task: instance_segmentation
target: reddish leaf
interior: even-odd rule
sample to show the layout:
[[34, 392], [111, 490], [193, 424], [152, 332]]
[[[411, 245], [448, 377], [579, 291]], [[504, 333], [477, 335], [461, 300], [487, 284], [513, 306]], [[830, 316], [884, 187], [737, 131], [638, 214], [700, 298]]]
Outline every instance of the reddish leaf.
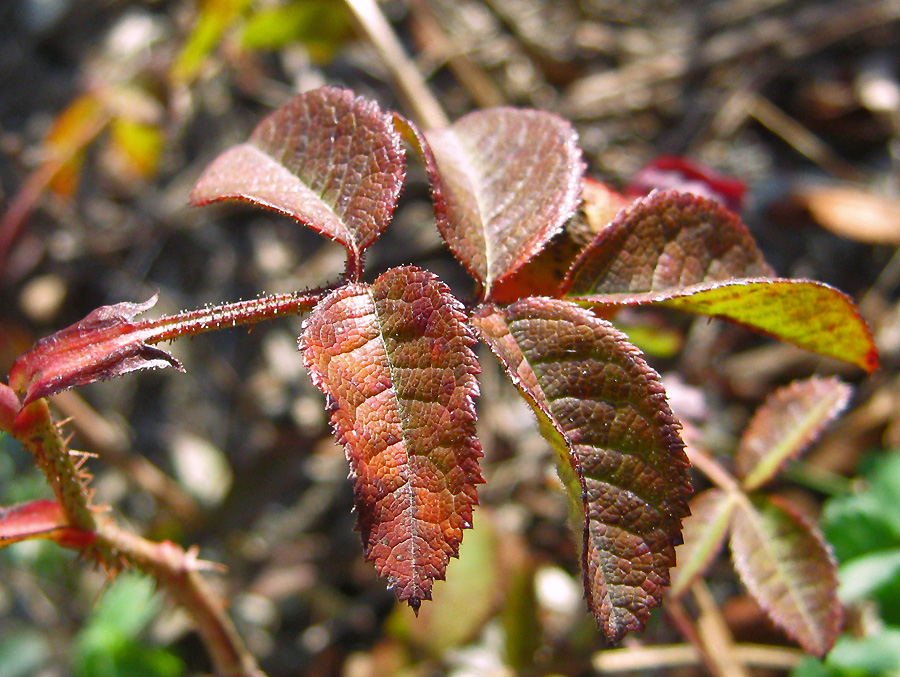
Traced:
[[816, 353], [851, 363], [871, 372], [878, 367], [878, 351], [870, 331], [852, 300], [837, 289], [816, 281], [778, 278], [734, 279], [717, 283], [707, 283], [655, 293], [613, 294], [579, 297], [577, 302], [598, 307], [598, 311], [622, 305], [634, 306], [652, 304], [675, 308], [684, 311], [729, 320]]
[[336, 435], [344, 446], [355, 482], [355, 501], [366, 554], [401, 599], [417, 609], [422, 599], [430, 599], [433, 580], [444, 578], [449, 557], [457, 555], [463, 529], [471, 526], [473, 505], [477, 502], [475, 485], [483, 481], [477, 463], [482, 451], [475, 435], [474, 399], [478, 390], [476, 376], [479, 371], [461, 305], [432, 274], [413, 267], [389, 269], [371, 285], [349, 284], [327, 296], [307, 319], [299, 347], [315, 384], [328, 396]]
[[482, 307], [473, 318], [474, 324], [538, 416], [541, 429], [559, 457], [560, 473], [584, 530], [583, 570], [587, 602], [607, 637], [617, 641], [629, 630], [642, 629], [669, 582], [669, 570], [674, 564], [674, 546], [681, 542], [681, 519], [688, 514], [687, 500], [690, 494], [686, 458], [676, 422], [668, 406], [660, 379], [626, 337], [610, 324], [568, 302], [543, 298], [521, 299], [505, 309]]
[[95, 537], [93, 533], [70, 527], [65, 517], [63, 509], [56, 501], [43, 499], [31, 501], [0, 509], [0, 548], [14, 543], [35, 538], [43, 538], [53, 540], [67, 547], [83, 548], [91, 544]]
[[12, 389], [4, 383], [0, 382], [0, 431], [11, 432], [13, 428], [14, 421], [21, 407], [18, 397]]
[[739, 501], [733, 517], [731, 544], [735, 567], [746, 586], [771, 619], [797, 641], [806, 652], [821, 656], [828, 652], [840, 631], [842, 610], [837, 598], [837, 580], [836, 565], [828, 545], [815, 526], [784, 502], [774, 498], [760, 499], [753, 504], [748, 501]]
[[742, 486], [748, 491], [758, 488], [776, 476], [788, 461], [797, 457], [813, 442], [824, 429], [846, 406], [852, 393], [851, 387], [835, 378], [813, 378], [796, 382], [773, 393], [756, 412], [744, 432], [735, 458], [738, 475], [743, 478]]
[[775, 274], [764, 260], [748, 230], [737, 216], [712, 200], [692, 195], [670, 192], [654, 193], [637, 201], [604, 229], [579, 257], [567, 279], [567, 290], [573, 295], [658, 291], [739, 277], [769, 277]]
[[34, 347], [16, 360], [10, 372], [9, 384], [17, 392], [24, 395], [23, 406], [37, 399], [49, 396], [69, 388], [107, 379], [136, 370], [169, 366], [184, 371], [179, 362], [167, 352], [144, 342], [151, 331], [138, 329], [129, 320], [156, 304], [156, 295], [143, 304], [121, 303], [96, 309], [81, 321], [38, 341]]
[[391, 117], [383, 113], [376, 103], [345, 90], [323, 87], [297, 96], [262, 121], [247, 142], [227, 150], [209, 166], [192, 191], [191, 201], [198, 205], [224, 200], [240, 200], [266, 207], [285, 214], [342, 244], [348, 251], [348, 268], [358, 275], [361, 271], [360, 259], [365, 249], [376, 240], [390, 221], [405, 174], [405, 161], [399, 135], [394, 129]]
[[[482, 285], [485, 297], [491, 297], [496, 283], [513, 273], [541, 250], [574, 212], [579, 202], [583, 166], [574, 131], [569, 123], [555, 115], [541, 111], [497, 108], [468, 114], [448, 128], [427, 131], [423, 136], [417, 133], [416, 144], [424, 158], [433, 189], [436, 223], [443, 237], [455, 255]], [[406, 122], [407, 132], [416, 131]]]
[[679, 596], [685, 592], [697, 578], [703, 574], [719, 552], [727, 535], [737, 500], [736, 492], [727, 492], [721, 489], [713, 488], [694, 496], [690, 503], [691, 514], [685, 519], [683, 532], [684, 542], [676, 550], [678, 564], [672, 572], [672, 595]]
[[646, 195], [655, 190], [665, 191], [674, 190], [710, 198], [719, 202], [732, 211], [741, 211], [747, 186], [741, 181], [721, 174], [709, 167], [683, 157], [673, 156], [660, 156], [655, 159], [638, 171], [625, 189], [625, 194], [633, 199]]
[[601, 230], [605, 228], [621, 209], [625, 208], [628, 203], [623, 197], [600, 182], [585, 177], [582, 188], [582, 202], [580, 208], [564, 227], [536, 256], [520, 267], [511, 275], [499, 281], [495, 286], [492, 297], [495, 302], [506, 303], [530, 296], [546, 296], [557, 297], [562, 294], [565, 276], [579, 254]]

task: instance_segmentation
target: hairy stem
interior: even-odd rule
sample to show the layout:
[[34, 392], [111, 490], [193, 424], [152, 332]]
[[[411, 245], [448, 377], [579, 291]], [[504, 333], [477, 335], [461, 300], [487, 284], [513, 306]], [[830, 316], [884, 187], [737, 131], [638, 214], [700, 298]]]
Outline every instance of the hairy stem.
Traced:
[[15, 418], [11, 432], [30, 452], [44, 475], [64, 513], [69, 526], [89, 532], [96, 530], [96, 523], [91, 505], [91, 493], [87, 486], [88, 475], [80, 469], [57, 425], [52, 419], [46, 399], [39, 399], [23, 408]]
[[152, 542], [122, 529], [110, 521], [105, 521], [98, 526], [97, 541], [110, 551], [117, 553], [119, 559], [151, 575], [166, 592], [189, 613], [210, 655], [216, 675], [220, 677], [264, 677], [263, 673], [252, 654], [248, 651], [231, 620], [224, 610], [224, 606], [201, 575], [200, 566], [193, 551], [186, 551], [171, 542]]
[[162, 342], [185, 336], [192, 336], [223, 328], [251, 324], [284, 316], [295, 315], [311, 310], [318, 302], [327, 290], [316, 290], [302, 294], [292, 293], [268, 296], [248, 300], [202, 308], [156, 319], [143, 321], [135, 324], [135, 328], [143, 334], [143, 341], [149, 344]]

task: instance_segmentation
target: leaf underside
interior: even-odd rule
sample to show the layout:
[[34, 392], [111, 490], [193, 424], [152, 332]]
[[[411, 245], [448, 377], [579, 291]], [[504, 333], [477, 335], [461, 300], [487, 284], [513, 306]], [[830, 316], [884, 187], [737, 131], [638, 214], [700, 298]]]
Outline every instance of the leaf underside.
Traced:
[[495, 284], [512, 273], [540, 251], [574, 212], [580, 199], [583, 165], [574, 130], [568, 122], [555, 115], [542, 111], [496, 108], [468, 114], [447, 128], [418, 133], [407, 122], [408, 130], [417, 133], [416, 143], [422, 153], [432, 186], [436, 225], [454, 254], [483, 287], [485, 297], [490, 298]]
[[583, 530], [583, 571], [587, 603], [607, 637], [615, 642], [628, 631], [642, 629], [669, 582], [669, 570], [674, 564], [674, 547], [681, 542], [681, 521], [688, 513], [687, 501], [691, 491], [683, 445], [658, 376], [645, 362], [637, 349], [613, 325], [566, 301], [530, 297], [503, 309], [485, 305], [472, 318], [477, 329], [536, 413], [542, 431], [557, 453], [561, 477]]
[[739, 217], [712, 200], [694, 195], [675, 192], [655, 192], [636, 201], [597, 236], [576, 261], [567, 279], [568, 294], [575, 296], [599, 294], [658, 291], [739, 277], [772, 277], [774, 273], [761, 254], [748, 230]]
[[748, 491], [758, 488], [776, 476], [787, 462], [799, 456], [821, 433], [824, 429], [846, 406], [852, 393], [851, 387], [835, 378], [812, 378], [795, 382], [774, 392], [756, 412], [743, 434], [735, 458], [735, 464], [738, 476], [742, 478], [742, 486]]
[[842, 609], [837, 599], [837, 583], [836, 564], [824, 539], [813, 524], [800, 516], [784, 501], [773, 497], [757, 499], [754, 503], [740, 501], [733, 514], [731, 546], [735, 567], [745, 585], [770, 618], [800, 644], [806, 652], [822, 657], [830, 649], [840, 631]]
[[659, 292], [624, 294], [588, 295], [572, 300], [601, 308], [619, 306], [660, 305], [688, 312], [732, 321], [754, 330], [821, 355], [852, 363], [872, 373], [879, 365], [878, 351], [869, 328], [851, 298], [825, 283], [810, 280], [778, 278], [748, 278], [702, 284]]
[[399, 134], [395, 131], [391, 117], [383, 112], [375, 102], [333, 87], [323, 87], [299, 95], [267, 117], [256, 127], [248, 141], [224, 152], [206, 169], [191, 193], [192, 204], [199, 205], [225, 200], [245, 201], [283, 213], [342, 244], [354, 262], [377, 239], [390, 221], [405, 175], [405, 158]]
[[479, 369], [461, 305], [431, 273], [410, 267], [387, 270], [372, 285], [348, 284], [322, 300], [306, 321], [299, 346], [314, 383], [327, 395], [336, 436], [345, 449], [355, 487], [355, 505], [366, 556], [401, 599], [417, 610], [422, 599], [430, 599], [433, 580], [443, 579], [450, 556], [457, 556], [463, 529], [471, 527], [473, 507], [477, 502], [475, 485], [483, 481], [478, 465], [481, 449], [476, 437], [474, 401]]

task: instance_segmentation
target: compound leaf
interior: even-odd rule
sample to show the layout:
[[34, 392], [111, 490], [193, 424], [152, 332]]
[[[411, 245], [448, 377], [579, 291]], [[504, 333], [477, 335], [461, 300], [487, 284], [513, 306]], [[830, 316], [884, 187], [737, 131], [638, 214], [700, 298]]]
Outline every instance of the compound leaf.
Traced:
[[566, 301], [529, 297], [502, 309], [492, 306], [481, 307], [472, 318], [477, 330], [498, 358], [538, 417], [541, 430], [558, 455], [561, 476], [579, 526], [583, 528], [583, 573], [587, 603], [607, 637], [615, 642], [628, 631], [644, 628], [652, 608], [658, 605], [675, 559], [674, 548], [681, 540], [681, 521], [688, 513], [687, 501], [691, 491], [683, 445], [659, 378], [624, 335], [607, 322]]
[[852, 387], [835, 378], [815, 377], [795, 382], [772, 393], [755, 413], [742, 436], [735, 459], [737, 473], [742, 479], [743, 488], [748, 491], [758, 488], [776, 476], [788, 461], [797, 457], [846, 406], [852, 393]]
[[39, 340], [34, 347], [15, 361], [9, 375], [9, 384], [12, 389], [24, 395], [23, 406], [66, 389], [122, 375], [136, 370], [172, 366], [183, 372], [181, 364], [167, 352], [145, 342], [151, 331], [138, 329], [131, 320], [137, 315], [151, 308], [156, 302], [156, 296], [141, 304], [121, 303], [97, 308], [79, 322]]
[[395, 131], [391, 117], [383, 113], [375, 102], [333, 87], [323, 87], [299, 95], [267, 117], [256, 128], [248, 141], [224, 152], [206, 169], [191, 193], [192, 203], [198, 205], [225, 200], [245, 201], [280, 212], [339, 242], [348, 250], [348, 268], [358, 275], [361, 271], [360, 259], [365, 249], [379, 237], [392, 216], [405, 174], [405, 159], [399, 133]]
[[675, 192], [653, 193], [636, 201], [595, 238], [576, 261], [567, 279], [568, 293], [575, 296], [616, 293], [657, 291], [740, 277], [770, 277], [775, 274], [764, 260], [747, 228], [738, 217], [715, 201], [695, 195]]
[[406, 132], [416, 134], [415, 143], [423, 156], [432, 186], [436, 224], [454, 254], [481, 284], [485, 297], [490, 298], [496, 283], [514, 272], [542, 249], [576, 210], [580, 197], [583, 166], [575, 132], [569, 123], [556, 115], [542, 111], [495, 108], [468, 114], [449, 127], [419, 133], [406, 121]]
[[463, 529], [471, 527], [473, 506], [477, 501], [475, 485], [483, 481], [477, 462], [482, 453], [475, 432], [474, 398], [477, 394], [478, 363], [471, 348], [474, 341], [466, 325], [461, 305], [432, 274], [410, 266], [386, 271], [372, 285], [346, 284], [321, 301], [306, 321], [300, 343], [303, 358], [317, 387], [327, 395], [336, 436], [345, 449], [355, 486], [355, 503], [366, 556], [399, 596], [416, 610], [423, 599], [430, 599], [433, 580], [444, 578], [449, 557], [457, 555]]
[[831, 648], [840, 630], [842, 610], [837, 598], [838, 582], [835, 563], [829, 547], [814, 525], [800, 515], [785, 502], [774, 497], [739, 502], [733, 516], [731, 536], [731, 547], [735, 567], [747, 588], [771, 619], [797, 641], [806, 652], [822, 657]]
[[773, 337], [819, 354], [854, 364], [870, 372], [874, 371], [879, 365], [878, 351], [869, 328], [851, 298], [827, 284], [811, 280], [779, 278], [748, 278], [707, 283], [660, 292], [593, 295], [572, 299], [580, 303], [607, 309], [617, 306], [659, 305], [697, 314], [729, 320]]
[[735, 494], [716, 488], [712, 488], [694, 496], [690, 503], [691, 514], [685, 519], [683, 533], [684, 542], [676, 549], [678, 563], [672, 572], [671, 594], [678, 597], [685, 592], [697, 578], [702, 575], [719, 552], [728, 532], [736, 502]]

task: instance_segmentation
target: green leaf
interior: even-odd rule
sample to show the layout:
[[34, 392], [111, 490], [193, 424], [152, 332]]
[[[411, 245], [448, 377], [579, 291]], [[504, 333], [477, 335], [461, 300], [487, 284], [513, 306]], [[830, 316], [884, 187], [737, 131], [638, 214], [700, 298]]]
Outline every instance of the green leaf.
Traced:
[[220, 43], [225, 32], [250, 4], [252, 0], [202, 0], [199, 4], [199, 13], [188, 39], [176, 58], [172, 67], [171, 76], [175, 83], [188, 85], [196, 78], [205, 59]]
[[698, 577], [704, 574], [707, 568], [719, 552], [728, 532], [737, 499], [734, 495], [721, 489], [713, 488], [694, 496], [690, 503], [691, 514], [684, 521], [683, 536], [684, 542], [676, 548], [677, 565], [672, 572], [672, 584], [671, 595], [681, 596]]
[[494, 108], [468, 114], [449, 127], [420, 133], [408, 122], [402, 123], [423, 157], [432, 187], [436, 225], [454, 254], [481, 285], [486, 298], [490, 298], [496, 283], [512, 274], [540, 251], [574, 213], [580, 199], [583, 164], [574, 129], [568, 121], [544, 111]]
[[778, 278], [746, 278], [690, 286], [661, 292], [591, 295], [571, 299], [581, 304], [608, 309], [621, 306], [659, 305], [697, 314], [728, 320], [819, 354], [854, 364], [870, 372], [878, 368], [878, 352], [869, 329], [852, 300], [840, 291], [821, 282]]
[[366, 555], [400, 598], [415, 608], [431, 596], [432, 581], [444, 578], [449, 558], [457, 555], [464, 529], [472, 527], [472, 508], [477, 501], [475, 485], [483, 481], [478, 465], [481, 449], [476, 437], [474, 401], [479, 370], [461, 305], [434, 275], [410, 266], [386, 271], [371, 285], [349, 283], [322, 300], [306, 321], [299, 346], [315, 385], [327, 395], [336, 436], [345, 449], [354, 482], [355, 502]]
[[659, 378], [624, 335], [607, 322], [566, 301], [530, 297], [503, 309], [485, 305], [474, 314], [473, 323], [481, 338], [488, 344], [537, 416], [540, 429], [557, 455], [557, 466], [567, 492], [575, 524], [583, 529], [582, 566], [587, 603], [607, 637], [615, 642], [629, 630], [642, 630], [669, 580], [669, 570], [674, 564], [674, 546], [681, 542], [681, 521], [688, 513], [687, 500], [690, 494], [686, 460], [677, 424], [669, 408]]
[[758, 488], [775, 477], [789, 460], [797, 458], [821, 433], [830, 422], [847, 406], [853, 389], [835, 378], [813, 378], [795, 382], [772, 393], [755, 413], [741, 438], [735, 460], [738, 476], [743, 478], [742, 487], [748, 491]]
[[839, 570], [839, 577], [840, 583], [839, 596], [843, 602], [852, 602], [873, 596], [882, 589], [890, 585], [895, 585], [900, 579], [900, 549], [889, 549], [870, 553], [857, 557], [842, 565]]
[[615, 218], [581, 254], [567, 277], [568, 294], [574, 296], [662, 291], [738, 277], [769, 277], [775, 274], [764, 260], [748, 230], [736, 215], [712, 200], [695, 195], [672, 192], [655, 192], [635, 202]]
[[900, 512], [897, 508], [900, 503], [900, 453], [894, 451], [880, 456], [865, 475], [868, 485], [862, 493], [834, 498], [825, 504], [822, 517], [823, 530], [841, 562], [846, 562], [865, 554], [900, 547]]
[[191, 201], [196, 205], [228, 200], [249, 202], [284, 214], [340, 243], [348, 250], [348, 266], [358, 279], [362, 271], [361, 258], [365, 250], [380, 236], [392, 217], [405, 174], [405, 159], [399, 133], [395, 131], [391, 117], [383, 113], [376, 103], [340, 89], [323, 87], [299, 95], [263, 120], [253, 132], [249, 140], [222, 153], [206, 170], [192, 190]]
[[785, 502], [773, 497], [750, 501], [739, 501], [733, 516], [731, 546], [735, 567], [745, 585], [770, 618], [810, 654], [822, 656], [828, 652], [840, 632], [842, 609], [837, 599], [837, 580], [835, 563], [827, 543], [813, 524], [801, 516]]
[[278, 50], [294, 42], [303, 43], [313, 58], [320, 63], [330, 60], [336, 51], [353, 33], [349, 16], [343, 4], [328, 0], [296, 0], [285, 4], [259, 8], [248, 18], [241, 37], [242, 46], [252, 50]]

